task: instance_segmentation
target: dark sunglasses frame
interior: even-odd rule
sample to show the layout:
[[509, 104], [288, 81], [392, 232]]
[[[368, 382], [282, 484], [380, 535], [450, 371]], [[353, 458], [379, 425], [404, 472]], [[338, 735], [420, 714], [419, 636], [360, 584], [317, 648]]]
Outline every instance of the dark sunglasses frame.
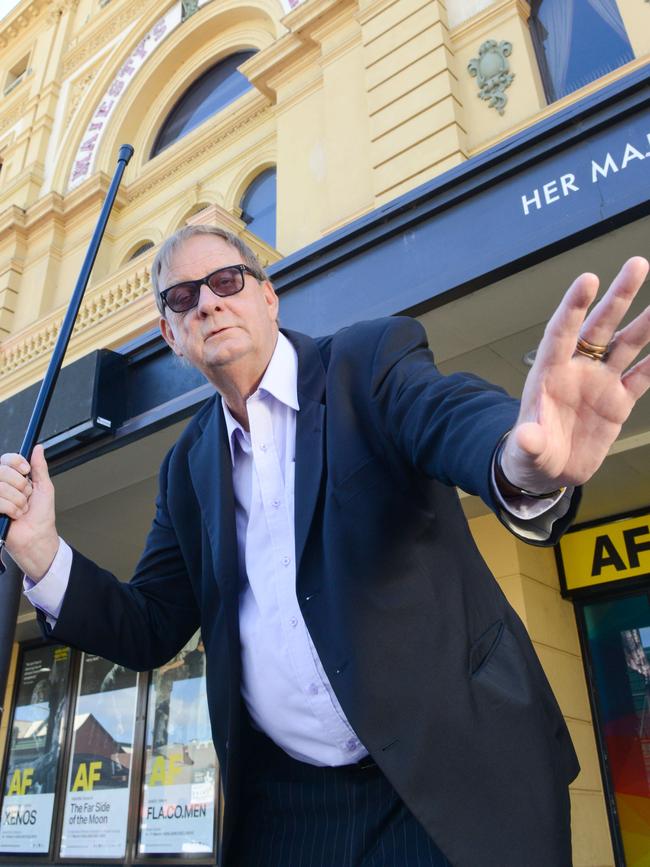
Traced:
[[[202, 278], [194, 280], [185, 280], [166, 288], [160, 292], [160, 297], [163, 308], [168, 307], [172, 312], [181, 313], [187, 312], [197, 306], [199, 301], [201, 286], [205, 284], [213, 293], [219, 297], [229, 297], [239, 292], [244, 288], [245, 280], [245, 274], [249, 274], [260, 282], [264, 279], [260, 274], [243, 264], [235, 264], [217, 269]], [[218, 292], [211, 283], [212, 279], [223, 271], [233, 269], [239, 271], [241, 278], [241, 286], [233, 292], [226, 293]], [[193, 303], [176, 311], [167, 300], [168, 293], [179, 286], [184, 286], [191, 287], [193, 291]]]

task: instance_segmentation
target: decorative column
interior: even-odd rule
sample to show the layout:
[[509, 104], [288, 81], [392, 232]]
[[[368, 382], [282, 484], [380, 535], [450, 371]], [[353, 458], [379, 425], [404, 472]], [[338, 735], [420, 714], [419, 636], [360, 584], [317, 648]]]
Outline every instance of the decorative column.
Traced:
[[12, 331], [20, 286], [26, 249], [25, 243], [24, 220], [24, 212], [16, 206], [11, 206], [2, 216], [0, 223], [0, 343], [8, 337]]
[[449, 39], [445, 7], [441, 0], [402, 0], [398, 3], [381, 0], [360, 0], [360, 19], [363, 35], [367, 93], [371, 133], [371, 154], [375, 195], [378, 204], [388, 201], [462, 162], [466, 156], [465, 133], [456, 66]]

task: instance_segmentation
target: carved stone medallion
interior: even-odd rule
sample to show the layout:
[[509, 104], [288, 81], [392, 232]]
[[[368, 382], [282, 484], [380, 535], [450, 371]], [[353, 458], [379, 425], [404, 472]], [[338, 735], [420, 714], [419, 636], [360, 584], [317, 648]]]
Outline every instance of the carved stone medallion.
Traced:
[[504, 39], [499, 43], [495, 40], [491, 39], [484, 42], [479, 49], [479, 57], [471, 60], [467, 66], [471, 76], [476, 77], [479, 87], [478, 97], [488, 102], [489, 107], [495, 107], [500, 115], [504, 115], [504, 109], [507, 102], [507, 97], [504, 92], [510, 85], [515, 76], [510, 71], [509, 63], [507, 59], [512, 52], [512, 44]]

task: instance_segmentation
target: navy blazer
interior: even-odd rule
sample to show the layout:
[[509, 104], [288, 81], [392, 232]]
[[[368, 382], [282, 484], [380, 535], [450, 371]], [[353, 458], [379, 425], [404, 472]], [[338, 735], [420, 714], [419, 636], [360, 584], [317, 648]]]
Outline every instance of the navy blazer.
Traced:
[[[479, 495], [498, 513], [491, 489], [491, 463], [496, 444], [516, 420], [518, 405], [501, 390], [465, 373], [444, 377], [436, 370], [423, 328], [415, 320], [398, 318], [360, 323], [321, 340], [286, 331], [298, 354], [298, 400], [295, 495], [297, 597], [314, 645], [349, 722], [392, 784], [455, 867], [570, 867], [566, 821], [567, 785], [579, 771], [566, 726], [525, 629], [482, 559], [470, 535], [454, 486]], [[238, 573], [231, 461], [219, 399], [211, 399], [196, 415], [162, 464], [156, 515], [134, 578], [126, 585], [75, 551], [69, 587], [52, 637], [137, 670], [153, 669], [172, 658], [200, 625], [207, 657], [207, 698], [225, 789], [223, 864], [229, 864], [228, 847], [237, 810], [240, 763], [240, 647], [238, 625]], [[575, 514], [577, 495], [566, 516], [555, 524], [551, 545]]]

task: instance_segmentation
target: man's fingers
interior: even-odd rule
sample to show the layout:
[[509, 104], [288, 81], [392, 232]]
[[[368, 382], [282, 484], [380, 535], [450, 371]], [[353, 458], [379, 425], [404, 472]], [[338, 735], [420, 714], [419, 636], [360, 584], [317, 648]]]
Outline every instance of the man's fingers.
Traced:
[[29, 497], [31, 493], [31, 486], [25, 491], [5, 481], [0, 481], [0, 513], [8, 515], [14, 519], [22, 514], [27, 510]]
[[615, 335], [611, 350], [607, 358], [607, 365], [620, 372], [629, 366], [650, 341], [650, 305], [627, 326]]
[[636, 401], [642, 397], [647, 392], [650, 387], [650, 355], [648, 355], [627, 372], [622, 378], [622, 381], [630, 395]]
[[5, 466], [10, 467], [25, 475], [30, 472], [30, 466], [26, 459], [19, 454], [15, 453], [5, 453], [0, 456], [0, 466]]
[[558, 307], [548, 323], [537, 351], [536, 363], [547, 365], [553, 362], [563, 362], [569, 359], [574, 353], [578, 335], [582, 326], [588, 309], [597, 294], [599, 282], [597, 276], [588, 272], [579, 276], [568, 289]]
[[598, 345], [607, 345], [610, 341], [644, 281], [648, 273], [650, 266], [647, 260], [642, 257], [633, 257], [625, 263], [602, 298], [594, 307], [585, 320], [580, 332], [581, 337], [591, 343]]

